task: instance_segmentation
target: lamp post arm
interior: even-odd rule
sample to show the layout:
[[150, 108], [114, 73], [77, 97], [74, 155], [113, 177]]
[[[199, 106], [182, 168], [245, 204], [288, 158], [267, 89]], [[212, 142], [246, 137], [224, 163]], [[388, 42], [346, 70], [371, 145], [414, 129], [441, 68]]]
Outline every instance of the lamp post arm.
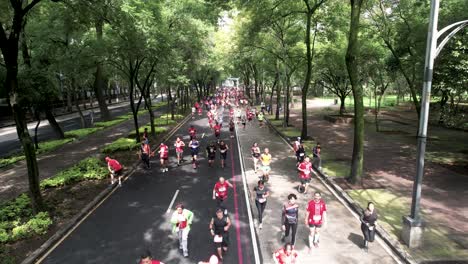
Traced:
[[[468, 25], [468, 20], [464, 21], [460, 21], [464, 23], [454, 23], [460, 25], [456, 28], [445, 37], [437, 47], [435, 58], [439, 55], [440, 52], [449, 40], [459, 31]], [[440, 37], [440, 34], [437, 35]]]
[[437, 39], [439, 39], [445, 32], [458, 25], [468, 23], [468, 20], [462, 20], [464, 21], [460, 21], [449, 25], [445, 27], [439, 31], [438, 30], [436, 37], [437, 35]]

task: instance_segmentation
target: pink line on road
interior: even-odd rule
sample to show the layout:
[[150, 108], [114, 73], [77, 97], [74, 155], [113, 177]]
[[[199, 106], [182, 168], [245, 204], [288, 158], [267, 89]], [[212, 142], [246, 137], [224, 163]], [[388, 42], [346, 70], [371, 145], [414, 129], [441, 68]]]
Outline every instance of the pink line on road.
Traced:
[[231, 156], [231, 165], [232, 179], [234, 179], [233, 189], [234, 195], [235, 220], [236, 224], [235, 223], [236, 230], [237, 244], [239, 264], [243, 264], [243, 258], [241, 242], [240, 231], [239, 210], [237, 198], [237, 193], [236, 189], [237, 181], [237, 175], [235, 175], [234, 168], [233, 149], [232, 144], [232, 140], [230, 140], [230, 145], [231, 153], [230, 158]]

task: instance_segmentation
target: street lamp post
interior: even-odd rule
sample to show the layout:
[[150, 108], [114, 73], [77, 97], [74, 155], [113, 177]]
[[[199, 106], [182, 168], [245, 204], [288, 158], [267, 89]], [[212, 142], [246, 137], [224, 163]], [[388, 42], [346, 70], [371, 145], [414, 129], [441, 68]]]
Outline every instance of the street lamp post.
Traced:
[[[424, 159], [426, 147], [429, 110], [434, 61], [440, 51], [450, 38], [464, 27], [468, 25], [468, 20], [461, 21], [450, 25], [439, 31], [437, 30], [439, 7], [439, 0], [431, 0], [431, 8], [426, 50], [424, 74], [424, 81], [421, 102], [420, 118], [418, 134], [417, 157], [417, 170], [413, 185], [411, 212], [409, 216], [403, 216], [403, 222], [402, 239], [410, 248], [419, 247], [422, 241], [423, 225], [420, 214], [420, 206], [422, 182], [424, 171]], [[441, 42], [437, 47], [437, 41], [441, 35], [452, 30]]]

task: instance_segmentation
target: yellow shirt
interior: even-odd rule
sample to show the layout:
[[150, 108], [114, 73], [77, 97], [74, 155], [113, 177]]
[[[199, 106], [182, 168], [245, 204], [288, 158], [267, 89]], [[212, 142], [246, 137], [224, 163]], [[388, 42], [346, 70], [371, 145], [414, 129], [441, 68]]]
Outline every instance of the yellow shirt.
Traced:
[[271, 154], [267, 154], [263, 153], [262, 155], [261, 153], [261, 160], [263, 165], [265, 166], [269, 166], [271, 162], [272, 157]]

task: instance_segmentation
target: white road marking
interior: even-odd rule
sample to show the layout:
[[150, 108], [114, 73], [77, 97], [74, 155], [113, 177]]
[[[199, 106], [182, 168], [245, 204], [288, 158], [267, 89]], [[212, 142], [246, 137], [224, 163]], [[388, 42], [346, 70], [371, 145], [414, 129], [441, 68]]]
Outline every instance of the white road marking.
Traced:
[[240, 168], [241, 168], [245, 198], [247, 206], [247, 210], [249, 222], [251, 237], [253, 247], [255, 263], [260, 264], [260, 259], [259, 255], [257, 239], [254, 228], [250, 202], [248, 195], [249, 192], [246, 190], [249, 190], [247, 186], [247, 181], [245, 173], [241, 147], [239, 142], [238, 135], [237, 125], [235, 125], [235, 136], [236, 136], [239, 153]]
[[169, 214], [174, 203], [177, 196], [179, 192], [179, 189], [177, 189], [169, 206], [166, 212], [166, 214]]

